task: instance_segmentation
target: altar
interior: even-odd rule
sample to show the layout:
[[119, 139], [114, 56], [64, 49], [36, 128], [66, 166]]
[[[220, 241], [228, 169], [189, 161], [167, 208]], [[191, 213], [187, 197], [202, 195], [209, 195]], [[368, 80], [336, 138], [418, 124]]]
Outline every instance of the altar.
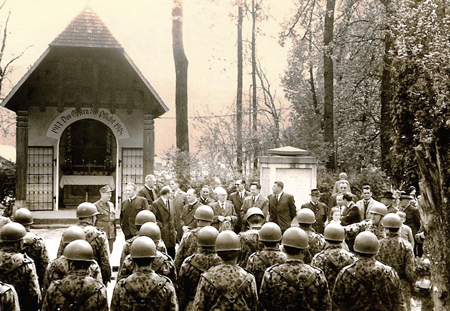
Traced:
[[62, 207], [70, 208], [78, 206], [82, 202], [93, 202], [97, 201], [100, 197], [99, 190], [102, 186], [109, 185], [114, 191], [115, 187], [115, 184], [113, 176], [103, 176], [81, 175], [63, 175], [59, 184], [63, 190]]

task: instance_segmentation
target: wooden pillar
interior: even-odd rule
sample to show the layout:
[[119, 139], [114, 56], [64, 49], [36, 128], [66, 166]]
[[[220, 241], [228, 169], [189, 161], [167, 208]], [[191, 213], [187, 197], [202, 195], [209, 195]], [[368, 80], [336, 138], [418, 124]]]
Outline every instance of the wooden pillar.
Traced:
[[154, 121], [154, 115], [145, 113], [144, 116], [144, 122], [143, 145], [143, 175], [145, 176], [148, 174], [153, 174], [154, 170], [154, 164], [155, 144]]
[[27, 174], [28, 160], [28, 111], [17, 111], [16, 136], [16, 201], [20, 201], [25, 202], [26, 200]]

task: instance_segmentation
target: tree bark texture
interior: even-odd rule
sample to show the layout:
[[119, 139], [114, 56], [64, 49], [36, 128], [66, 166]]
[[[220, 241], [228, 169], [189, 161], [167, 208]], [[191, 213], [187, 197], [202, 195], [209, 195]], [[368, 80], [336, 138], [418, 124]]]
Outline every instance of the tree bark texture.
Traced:
[[243, 169], [243, 147], [242, 136], [243, 116], [242, 111], [243, 89], [243, 45], [242, 36], [243, 14], [243, 10], [242, 5], [238, 5], [238, 15], [237, 38], [237, 72], [238, 70], [237, 79], [237, 88], [236, 111], [236, 123], [237, 152], [237, 167], [238, 173], [242, 173]]
[[259, 147], [257, 137], [257, 123], [258, 107], [257, 96], [256, 73], [257, 68], [256, 63], [256, 16], [257, 18], [256, 10], [257, 10], [255, 2], [257, 0], [252, 0], [252, 38], [251, 51], [252, 73], [252, 106], [253, 118], [252, 123], [253, 137], [254, 159], [253, 157], [254, 162], [253, 167], [255, 173], [258, 168], [258, 153]]

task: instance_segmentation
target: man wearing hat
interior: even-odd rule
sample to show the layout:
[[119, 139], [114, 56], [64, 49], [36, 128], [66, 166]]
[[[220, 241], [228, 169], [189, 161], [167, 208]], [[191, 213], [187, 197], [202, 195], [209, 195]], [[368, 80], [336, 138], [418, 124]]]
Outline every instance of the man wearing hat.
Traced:
[[381, 199], [381, 203], [385, 205], [387, 208], [387, 213], [395, 213], [399, 210], [394, 206], [395, 198], [392, 191], [385, 191], [382, 198]]
[[316, 221], [312, 226], [314, 230], [318, 233], [323, 234], [324, 232], [325, 223], [327, 219], [328, 212], [327, 207], [324, 203], [320, 202], [320, 198], [321, 194], [319, 190], [317, 189], [312, 189], [310, 194], [311, 198], [310, 202], [306, 203], [301, 206], [301, 209], [306, 208], [308, 208], [314, 212]]
[[113, 189], [109, 185], [105, 185], [99, 190], [101, 197], [97, 202], [93, 203], [96, 207], [98, 212], [94, 225], [105, 232], [108, 239], [109, 245], [109, 250], [111, 254], [113, 251], [113, 245], [116, 238], [116, 221], [115, 210], [114, 206], [110, 201], [112, 195]]

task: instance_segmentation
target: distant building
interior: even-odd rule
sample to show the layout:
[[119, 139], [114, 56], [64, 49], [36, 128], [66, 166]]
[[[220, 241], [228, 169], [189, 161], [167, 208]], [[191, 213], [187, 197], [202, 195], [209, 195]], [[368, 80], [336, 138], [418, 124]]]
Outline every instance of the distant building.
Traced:
[[124, 185], [128, 182], [143, 183], [143, 176], [154, 171], [154, 153], [155, 147], [154, 120], [169, 110], [162, 100], [97, 15], [88, 6], [50, 43], [48, 48], [7, 96], [1, 105], [17, 113], [16, 136], [17, 172], [16, 199], [33, 210], [50, 210], [74, 206], [83, 201], [95, 201], [99, 198], [98, 190], [102, 185], [111, 184], [117, 204], [123, 196]]

